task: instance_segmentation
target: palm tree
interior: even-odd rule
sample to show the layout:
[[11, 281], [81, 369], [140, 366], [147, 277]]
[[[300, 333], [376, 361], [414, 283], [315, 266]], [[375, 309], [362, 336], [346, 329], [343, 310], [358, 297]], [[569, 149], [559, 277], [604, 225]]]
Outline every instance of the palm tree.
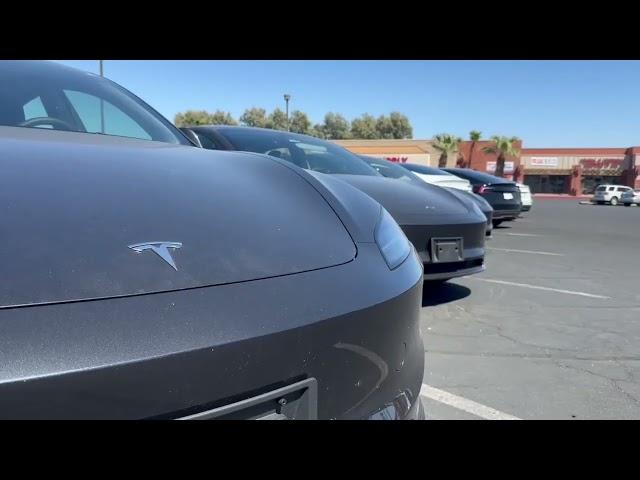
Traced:
[[516, 156], [520, 153], [514, 144], [520, 140], [516, 137], [507, 137], [494, 135], [491, 138], [495, 145], [484, 147], [483, 152], [490, 154], [496, 154], [497, 156], [495, 176], [502, 177], [504, 173], [505, 156]]
[[480, 139], [481, 137], [481, 133], [480, 131], [472, 130], [469, 135], [471, 142], [469, 157], [468, 161], [466, 163], [465, 167], [468, 168], [470, 167], [472, 160], [473, 151], [474, 151], [476, 144]]
[[459, 144], [462, 140], [462, 139], [449, 134], [444, 133], [442, 134], [435, 135], [434, 139], [433, 148], [440, 152], [440, 155], [438, 165], [439, 168], [443, 168], [447, 166], [447, 160], [449, 155], [457, 151]]

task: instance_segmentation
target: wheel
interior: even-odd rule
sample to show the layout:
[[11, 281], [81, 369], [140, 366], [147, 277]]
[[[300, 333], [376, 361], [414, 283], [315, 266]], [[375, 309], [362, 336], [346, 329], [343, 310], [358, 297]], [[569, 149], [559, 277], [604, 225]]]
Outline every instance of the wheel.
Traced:
[[493, 220], [492, 223], [494, 228], [500, 225], [503, 221], [504, 220]]
[[605, 202], [603, 201], [597, 201], [596, 203], [599, 205], [604, 205]]
[[630, 207], [632, 205], [628, 203], [624, 203], [625, 208], [626, 207]]
[[618, 203], [618, 198], [616, 197], [612, 197], [610, 201], [610, 203], [613, 207], [614, 206], [618, 205], [619, 201]]

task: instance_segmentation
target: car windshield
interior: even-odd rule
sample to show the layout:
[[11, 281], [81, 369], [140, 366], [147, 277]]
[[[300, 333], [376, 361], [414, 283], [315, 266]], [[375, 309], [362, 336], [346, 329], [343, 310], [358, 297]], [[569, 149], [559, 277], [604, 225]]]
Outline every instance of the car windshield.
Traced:
[[239, 150], [266, 154], [277, 157], [290, 162], [302, 168], [328, 174], [351, 174], [356, 175], [379, 176], [380, 174], [355, 155], [340, 147], [330, 142], [303, 135], [265, 129], [239, 128], [224, 128], [217, 131]]
[[191, 145], [184, 135], [150, 107], [126, 90], [109, 80], [93, 74], [61, 66], [51, 62], [10, 61], [0, 63], [0, 125], [6, 126], [58, 130], [128, 137], [169, 143]]
[[606, 191], [606, 186], [601, 186], [597, 187], [595, 191], [599, 192]]
[[383, 176], [390, 178], [408, 181], [413, 181], [416, 177], [400, 166], [390, 161], [364, 156], [359, 156], [359, 157]]
[[437, 168], [414, 164], [406, 163], [401, 165], [402, 167], [413, 172], [427, 175], [450, 176], [452, 175]]

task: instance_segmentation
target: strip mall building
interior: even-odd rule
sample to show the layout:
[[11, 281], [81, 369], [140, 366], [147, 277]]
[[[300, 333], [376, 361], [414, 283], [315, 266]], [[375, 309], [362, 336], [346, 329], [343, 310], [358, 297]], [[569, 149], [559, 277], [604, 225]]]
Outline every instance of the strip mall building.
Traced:
[[[640, 147], [613, 148], [524, 148], [518, 143], [519, 156], [507, 158], [505, 164], [505, 177], [524, 183], [530, 186], [533, 193], [570, 194], [574, 195], [591, 194], [598, 184], [609, 183], [625, 185], [640, 188]], [[437, 167], [440, 153], [434, 149], [430, 140], [411, 140], [340, 140], [335, 142], [353, 152], [359, 154], [385, 158], [392, 161], [403, 163], [413, 163]], [[476, 142], [472, 149], [471, 141], [461, 143], [459, 153], [448, 158], [447, 166], [454, 167], [463, 160], [469, 163], [471, 169], [492, 173], [495, 169], [496, 155], [484, 153], [483, 148], [492, 144], [487, 141]]]

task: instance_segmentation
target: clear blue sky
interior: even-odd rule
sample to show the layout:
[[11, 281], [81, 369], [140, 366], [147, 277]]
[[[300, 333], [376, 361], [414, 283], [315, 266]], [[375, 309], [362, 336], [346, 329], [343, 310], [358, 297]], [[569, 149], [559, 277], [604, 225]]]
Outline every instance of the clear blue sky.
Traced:
[[[189, 109], [224, 110], [238, 118], [246, 108], [256, 106], [271, 110], [276, 107], [284, 108], [283, 93], [292, 94], [290, 110], [299, 109], [307, 113], [314, 123], [319, 123], [327, 111], [339, 112], [350, 119], [366, 112], [376, 116], [396, 110], [408, 115], [414, 129], [414, 138], [429, 138], [442, 131], [466, 137], [471, 129], [481, 130], [484, 138], [493, 134], [516, 135], [523, 139], [525, 147], [625, 147], [640, 144], [640, 62], [636, 61], [248, 61], [109, 61], [105, 62], [105, 75], [138, 95], [171, 120], [175, 113]], [[83, 69], [98, 72], [98, 60], [60, 62]]]

